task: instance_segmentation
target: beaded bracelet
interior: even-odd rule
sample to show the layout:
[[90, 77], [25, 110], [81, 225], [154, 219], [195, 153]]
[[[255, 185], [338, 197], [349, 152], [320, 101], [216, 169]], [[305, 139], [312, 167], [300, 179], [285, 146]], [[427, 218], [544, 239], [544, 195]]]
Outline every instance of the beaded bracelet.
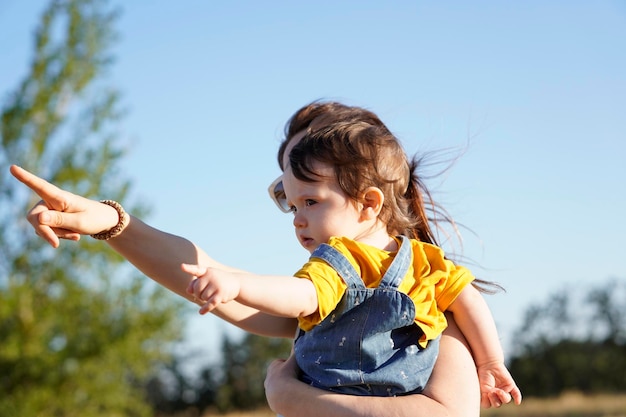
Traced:
[[99, 202], [108, 205], [112, 207], [117, 211], [119, 219], [118, 223], [111, 229], [94, 234], [90, 235], [93, 238], [99, 240], [108, 240], [117, 236], [121, 234], [128, 224], [130, 219], [129, 215], [125, 211], [121, 205], [117, 202], [112, 200], [102, 200]]

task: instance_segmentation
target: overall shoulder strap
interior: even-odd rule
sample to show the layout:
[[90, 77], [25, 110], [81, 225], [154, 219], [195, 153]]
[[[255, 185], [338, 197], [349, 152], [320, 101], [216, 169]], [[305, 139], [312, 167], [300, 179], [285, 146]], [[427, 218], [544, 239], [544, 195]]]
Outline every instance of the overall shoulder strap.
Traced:
[[317, 258], [321, 259], [330, 265], [341, 277], [349, 288], [362, 289], [366, 288], [362, 280], [362, 279], [353, 266], [341, 252], [327, 244], [322, 244], [315, 249], [310, 258]]
[[409, 238], [402, 235], [398, 237], [401, 239], [401, 243], [397, 253], [390, 266], [383, 277], [379, 286], [379, 288], [396, 288], [399, 286], [407, 272], [412, 262], [413, 257], [412, 250], [412, 246]]

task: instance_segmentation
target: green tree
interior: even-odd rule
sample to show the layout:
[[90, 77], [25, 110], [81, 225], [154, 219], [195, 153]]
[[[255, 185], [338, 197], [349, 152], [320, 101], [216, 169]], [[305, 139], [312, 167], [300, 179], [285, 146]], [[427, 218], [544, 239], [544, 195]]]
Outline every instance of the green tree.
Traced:
[[0, 382], [0, 415], [7, 416], [141, 416], [151, 413], [141, 387], [156, 362], [167, 358], [168, 343], [180, 337], [179, 306], [173, 297], [123, 265], [123, 260], [105, 245], [85, 237], [79, 243], [65, 242], [55, 251], [36, 237], [23, 217], [35, 201], [33, 195], [10, 176], [8, 166], [13, 163], [21, 165], [76, 193], [93, 198], [103, 196], [121, 201], [126, 197], [130, 184], [119, 172], [118, 164], [124, 153], [115, 128], [120, 117], [118, 92], [105, 84], [105, 75], [112, 62], [110, 48], [116, 38], [113, 26], [118, 14], [103, 0], [52, 0], [43, 13], [35, 34], [34, 53], [28, 73], [18, 87], [2, 97], [0, 129]]
[[626, 392], [626, 298], [626, 282], [609, 280], [590, 289], [574, 287], [549, 296], [544, 303], [531, 306], [527, 309], [524, 323], [516, 333], [514, 344], [517, 350], [511, 360], [510, 369], [525, 396], [553, 396], [568, 390], [575, 390], [587, 393], [610, 392]]
[[171, 362], [163, 365], [150, 381], [148, 381], [147, 390], [150, 400], [156, 412], [165, 415], [204, 415], [207, 408], [214, 408], [216, 392], [219, 388], [220, 383], [215, 377], [216, 367], [209, 367], [202, 369], [193, 377], [189, 372], [183, 372], [184, 367], [195, 360], [195, 355], [184, 355], [177, 353]]
[[272, 360], [278, 358], [286, 358], [290, 353], [292, 341], [287, 339], [261, 337], [253, 334], [246, 334], [239, 342], [227, 337], [222, 342], [222, 360], [220, 367], [220, 385], [217, 392], [216, 405], [221, 411], [227, 411], [235, 409], [253, 409], [266, 404], [264, 389], [264, 379], [267, 367]]

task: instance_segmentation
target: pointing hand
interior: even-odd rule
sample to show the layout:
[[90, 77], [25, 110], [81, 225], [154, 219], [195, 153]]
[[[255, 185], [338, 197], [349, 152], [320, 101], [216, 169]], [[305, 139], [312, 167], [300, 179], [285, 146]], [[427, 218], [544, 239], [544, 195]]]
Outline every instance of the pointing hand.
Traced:
[[37, 234], [55, 248], [59, 246], [59, 238], [78, 241], [81, 235], [98, 233], [112, 228], [118, 223], [119, 219], [118, 213], [114, 208], [69, 192], [61, 189], [54, 185], [16, 165], [12, 165], [9, 170], [13, 176], [32, 190], [42, 199], [27, 213], [27, 218]]

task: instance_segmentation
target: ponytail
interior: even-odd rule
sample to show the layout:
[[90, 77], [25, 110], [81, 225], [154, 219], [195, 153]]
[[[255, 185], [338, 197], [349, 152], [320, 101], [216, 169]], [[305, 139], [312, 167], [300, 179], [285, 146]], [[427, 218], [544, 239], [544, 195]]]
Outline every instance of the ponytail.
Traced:
[[[421, 163], [421, 159], [414, 157], [410, 164], [409, 183], [404, 197], [408, 203], [408, 216], [413, 218], [413, 225], [406, 230], [405, 234], [409, 237], [414, 238], [433, 245], [440, 246], [436, 235], [434, 231], [442, 233], [447, 237], [448, 233], [442, 224], [447, 223], [453, 230], [458, 239], [462, 244], [462, 239], [457, 224], [445, 209], [434, 201], [431, 194], [417, 173]], [[502, 286], [494, 282], [476, 278], [471, 284], [480, 291], [484, 293], [492, 294], [505, 290]]]
[[413, 218], [413, 225], [407, 230], [408, 236], [412, 237], [424, 242], [440, 246], [436, 232], [448, 234], [443, 226], [443, 222], [451, 226], [457, 236], [461, 239], [456, 223], [446, 210], [434, 201], [430, 192], [418, 174], [422, 159], [414, 157], [409, 165], [409, 182], [404, 197], [408, 203], [408, 216]]

